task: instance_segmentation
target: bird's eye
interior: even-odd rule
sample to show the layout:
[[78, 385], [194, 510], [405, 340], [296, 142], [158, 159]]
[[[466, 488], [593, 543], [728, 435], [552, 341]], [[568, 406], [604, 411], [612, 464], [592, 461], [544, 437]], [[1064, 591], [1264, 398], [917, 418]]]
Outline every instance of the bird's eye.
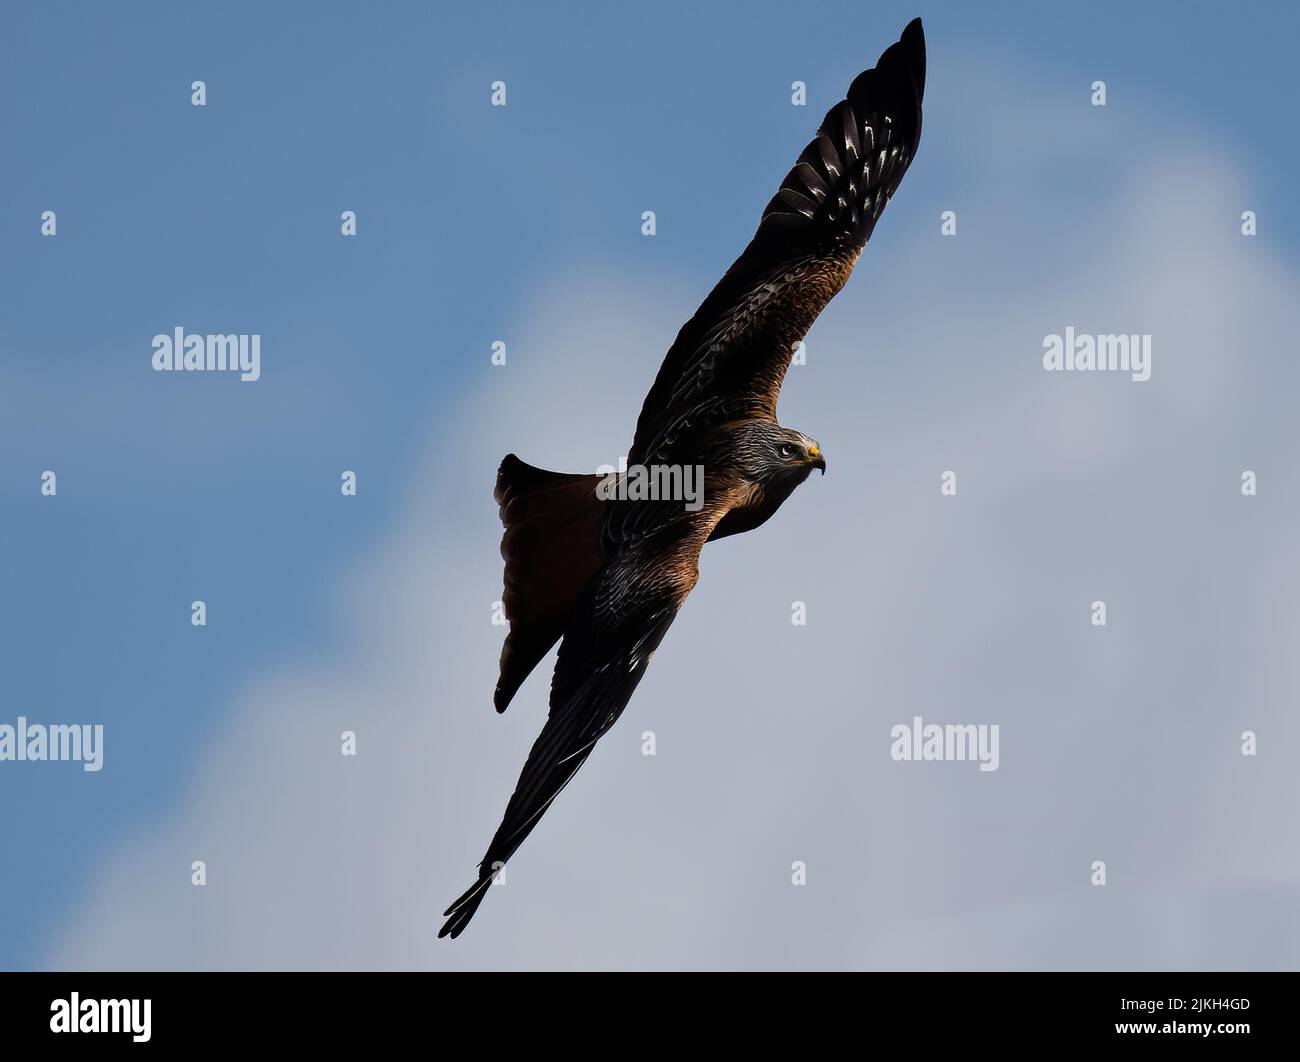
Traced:
[[788, 459], [792, 457], [794, 453], [793, 447], [787, 443], [783, 443], [778, 449], [779, 456], [784, 459]]

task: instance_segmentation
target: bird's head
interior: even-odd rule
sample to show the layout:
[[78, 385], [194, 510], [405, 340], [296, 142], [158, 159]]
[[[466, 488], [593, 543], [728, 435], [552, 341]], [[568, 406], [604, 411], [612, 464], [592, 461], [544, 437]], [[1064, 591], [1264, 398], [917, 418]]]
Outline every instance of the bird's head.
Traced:
[[769, 423], [760, 423], [752, 425], [742, 446], [748, 473], [756, 481], [770, 483], [802, 482], [815, 468], [825, 474], [826, 462], [819, 444], [802, 432]]

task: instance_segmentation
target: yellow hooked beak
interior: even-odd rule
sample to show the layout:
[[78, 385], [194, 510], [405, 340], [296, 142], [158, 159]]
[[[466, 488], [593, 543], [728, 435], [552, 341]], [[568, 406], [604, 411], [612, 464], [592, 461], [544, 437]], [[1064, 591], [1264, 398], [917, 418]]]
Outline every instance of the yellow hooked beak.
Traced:
[[818, 445], [812, 445], [808, 451], [808, 456], [809, 462], [813, 468], [819, 469], [824, 476], [826, 469], [826, 463]]

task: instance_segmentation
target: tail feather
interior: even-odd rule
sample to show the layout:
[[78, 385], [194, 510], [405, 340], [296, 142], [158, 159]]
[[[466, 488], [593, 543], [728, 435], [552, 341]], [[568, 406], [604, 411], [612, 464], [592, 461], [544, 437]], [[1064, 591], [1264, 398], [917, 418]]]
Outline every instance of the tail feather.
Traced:
[[503, 604], [510, 627], [500, 658], [500, 678], [493, 696], [497, 712], [503, 712], [524, 680], [563, 634], [581, 592], [603, 564], [600, 541], [605, 504], [595, 493], [602, 476], [559, 473], [530, 466], [511, 453], [501, 462], [494, 493], [505, 529], [501, 549], [505, 563]]

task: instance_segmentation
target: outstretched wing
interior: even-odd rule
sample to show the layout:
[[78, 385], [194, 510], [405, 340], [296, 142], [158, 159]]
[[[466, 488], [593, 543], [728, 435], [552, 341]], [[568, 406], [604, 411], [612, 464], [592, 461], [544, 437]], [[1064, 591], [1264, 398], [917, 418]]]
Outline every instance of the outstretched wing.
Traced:
[[625, 708], [656, 650], [697, 578], [699, 551], [720, 516], [704, 512], [657, 529], [653, 534], [625, 545], [584, 593], [560, 649], [552, 686], [549, 718], [531, 750], [503, 818], [481, 862], [477, 881], [448, 908], [440, 936], [457, 937], [472, 917], [502, 865], [513, 855], [551, 804]]
[[920, 19], [915, 19], [871, 68], [854, 79], [846, 98], [829, 110], [817, 133], [765, 209], [755, 237], [675, 339], [641, 411], [629, 462], [649, 464], [668, 457], [679, 443], [724, 420], [775, 416], [777, 398], [796, 342], [801, 340], [829, 300], [842, 288], [877, 221], [914, 157], [920, 137], [925, 70], [925, 45]]

